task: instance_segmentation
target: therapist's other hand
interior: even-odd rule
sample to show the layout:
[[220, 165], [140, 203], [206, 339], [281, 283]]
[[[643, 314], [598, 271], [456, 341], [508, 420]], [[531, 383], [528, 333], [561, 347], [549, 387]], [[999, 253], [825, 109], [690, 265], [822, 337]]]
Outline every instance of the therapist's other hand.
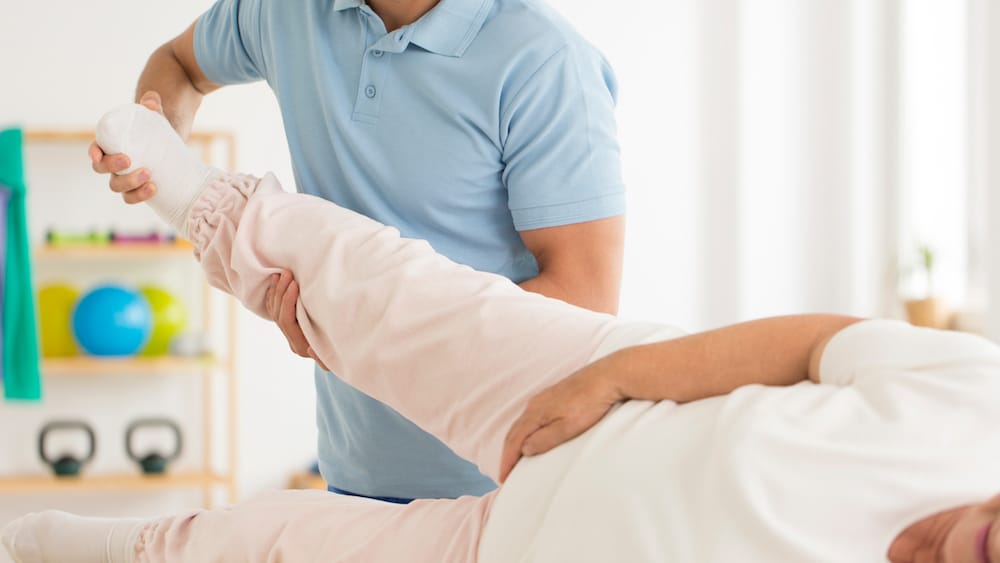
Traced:
[[[128, 169], [132, 164], [128, 156], [124, 154], [106, 155], [96, 141], [90, 145], [88, 153], [91, 160], [93, 170], [100, 174], [111, 174], [109, 185], [112, 191], [121, 194], [124, 201], [129, 204], [141, 203], [152, 197], [156, 192], [157, 186], [149, 181], [152, 173], [147, 169], [139, 169], [127, 174], [119, 176], [115, 173]], [[159, 94], [155, 92], [147, 92], [142, 96], [140, 103], [151, 110], [162, 113], [162, 103]]]
[[296, 318], [296, 310], [299, 293], [299, 287], [289, 270], [282, 270], [281, 274], [271, 274], [268, 290], [265, 294], [265, 303], [267, 311], [272, 320], [276, 322], [289, 344], [292, 351], [298, 355], [316, 361], [323, 370], [330, 371], [328, 367], [323, 363], [308, 342]]
[[558, 383], [540, 392], [529, 401], [523, 413], [512, 425], [505, 439], [500, 468], [500, 482], [504, 482], [520, 458], [544, 453], [578, 436], [596, 424], [617, 403], [624, 399], [614, 381], [614, 362], [613, 355], [586, 366]]

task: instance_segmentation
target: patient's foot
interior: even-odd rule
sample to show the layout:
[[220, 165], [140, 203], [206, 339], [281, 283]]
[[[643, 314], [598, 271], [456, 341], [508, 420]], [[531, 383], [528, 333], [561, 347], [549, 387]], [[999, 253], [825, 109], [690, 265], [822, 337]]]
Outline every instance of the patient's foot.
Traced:
[[133, 167], [119, 174], [130, 173], [140, 168], [147, 168], [151, 173], [151, 181], [157, 185], [157, 192], [147, 203], [181, 235], [185, 237], [187, 214], [193, 202], [209, 183], [224, 173], [200, 161], [186, 146], [163, 115], [138, 104], [128, 104], [117, 108], [104, 115], [98, 123], [96, 134], [98, 144], [106, 154], [125, 153], [130, 159]]
[[2, 531], [2, 541], [8, 552], [16, 563], [131, 563], [134, 558], [134, 545], [146, 521], [139, 519], [116, 519], [83, 517], [53, 510], [48, 510], [38, 513], [31, 513], [8, 524]]

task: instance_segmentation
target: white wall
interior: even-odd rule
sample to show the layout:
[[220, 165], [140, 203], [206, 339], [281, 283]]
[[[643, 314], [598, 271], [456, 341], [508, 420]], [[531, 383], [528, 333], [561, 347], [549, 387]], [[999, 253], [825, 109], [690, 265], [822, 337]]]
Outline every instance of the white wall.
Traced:
[[[4, 2], [0, 22], [0, 68], [5, 69], [0, 94], [0, 125], [18, 124], [26, 128], [91, 128], [103, 111], [132, 99], [135, 83], [149, 53], [181, 31], [211, 4], [208, 0], [184, 0], [158, 3], [101, 0], [85, 3]], [[242, 311], [239, 318], [240, 441], [239, 488], [244, 497], [266, 488], [283, 486], [292, 470], [304, 468], [316, 451], [311, 362], [294, 358], [276, 327]], [[0, 426], [8, 429], [0, 440], [0, 474], [42, 472], [34, 453], [34, 435], [43, 420], [67, 414], [85, 416], [98, 426], [100, 447], [94, 470], [131, 469], [120, 446], [126, 421], [133, 415], [169, 411], [183, 417], [194, 435], [198, 416], [196, 379], [185, 377], [159, 376], [139, 381], [108, 376], [85, 379], [49, 378], [46, 382], [47, 400], [41, 405], [20, 405], [0, 402]], [[86, 144], [62, 146], [28, 146], [27, 155], [30, 190], [29, 219], [36, 240], [46, 226], [143, 228], [156, 224], [146, 208], [126, 207], [107, 190], [106, 180], [91, 173]], [[195, 127], [233, 130], [238, 138], [238, 168], [250, 171], [274, 170], [281, 178], [292, 178], [279, 116], [272, 95], [263, 85], [227, 89], [206, 99]], [[148, 514], [199, 503], [199, 494], [0, 495], [0, 524], [22, 512], [53, 506], [88, 513]], [[197, 439], [193, 434], [183, 465], [197, 464]], [[132, 277], [163, 274], [133, 272]]]
[[982, 33], [979, 37], [981, 50], [989, 55], [977, 59], [980, 64], [981, 92], [983, 103], [981, 107], [985, 116], [980, 138], [984, 147], [979, 153], [979, 202], [985, 211], [982, 215], [982, 229], [985, 235], [985, 242], [979, 254], [984, 264], [988, 304], [986, 319], [986, 332], [995, 340], [1000, 341], [1000, 107], [995, 103], [1000, 97], [1000, 10], [994, 1], [980, 0], [974, 4], [978, 9], [973, 12], [980, 20]]
[[630, 205], [622, 315], [673, 322], [695, 330], [759, 316], [818, 310], [868, 315], [895, 313], [895, 281], [891, 276], [895, 259], [894, 166], [894, 2], [765, 0], [666, 0], [631, 9], [608, 9], [604, 3], [573, 0], [552, 1], [610, 58], [622, 85], [618, 114]]
[[[900, 114], [900, 215], [905, 218], [900, 225], [901, 258], [904, 264], [914, 264], [918, 245], [928, 245], [935, 250], [937, 263], [933, 291], [953, 304], [962, 306], [966, 301], [966, 281], [968, 269], [967, 196], [969, 185], [969, 111], [968, 100], [970, 85], [968, 57], [970, 53], [968, 41], [970, 20], [966, 12], [967, 2], [933, 1], [903, 2], [901, 9], [901, 49], [899, 110]], [[924, 297], [928, 290], [923, 276], [911, 276], [904, 288], [910, 296]]]

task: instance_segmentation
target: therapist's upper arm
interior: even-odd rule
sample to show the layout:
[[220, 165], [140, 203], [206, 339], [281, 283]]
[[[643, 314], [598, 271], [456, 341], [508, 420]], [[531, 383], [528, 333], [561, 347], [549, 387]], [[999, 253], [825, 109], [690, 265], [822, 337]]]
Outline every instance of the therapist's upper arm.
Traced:
[[515, 227], [528, 251], [535, 257], [539, 268], [538, 277], [520, 282], [521, 288], [594, 310], [612, 313], [617, 311], [624, 237], [625, 196], [614, 112], [617, 87], [613, 71], [604, 57], [583, 40], [570, 40], [565, 44], [551, 44], [551, 51], [528, 50], [540, 56], [520, 58], [507, 80], [501, 110], [502, 180], [508, 191], [508, 205]]
[[519, 284], [526, 290], [533, 291], [593, 310], [613, 314], [617, 313], [622, 270], [625, 224], [623, 215], [586, 222], [522, 231], [520, 235], [526, 247], [535, 257], [539, 267], [539, 277]]

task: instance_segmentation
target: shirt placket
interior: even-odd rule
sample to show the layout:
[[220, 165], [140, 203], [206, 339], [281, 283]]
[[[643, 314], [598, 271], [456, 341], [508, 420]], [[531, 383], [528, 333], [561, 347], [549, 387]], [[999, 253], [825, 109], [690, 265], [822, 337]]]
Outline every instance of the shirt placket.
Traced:
[[389, 65], [393, 55], [398, 55], [404, 52], [409, 44], [413, 32], [409, 26], [404, 27], [387, 34], [381, 19], [366, 5], [362, 5], [360, 9], [366, 21], [365, 48], [362, 55], [361, 69], [353, 115], [354, 120], [373, 124], [378, 122], [382, 101], [386, 93], [386, 80]]

